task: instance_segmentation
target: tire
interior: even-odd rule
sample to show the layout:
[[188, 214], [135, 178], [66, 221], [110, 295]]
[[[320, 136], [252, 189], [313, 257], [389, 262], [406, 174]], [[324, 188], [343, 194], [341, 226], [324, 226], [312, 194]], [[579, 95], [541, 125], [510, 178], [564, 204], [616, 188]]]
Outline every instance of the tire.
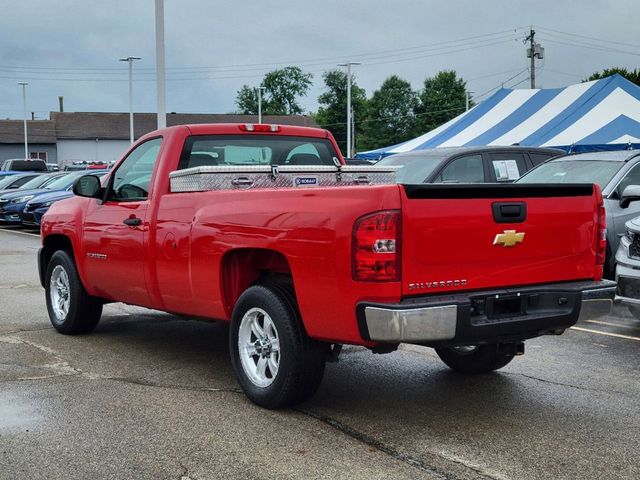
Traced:
[[628, 309], [633, 316], [637, 319], [640, 320], [640, 307], [632, 306], [628, 306]]
[[52, 256], [46, 269], [45, 284], [46, 304], [51, 323], [59, 333], [72, 335], [92, 332], [100, 320], [103, 305], [101, 300], [88, 294], [81, 283], [73, 257], [68, 251], [58, 250]]
[[445, 364], [450, 368], [460, 373], [471, 374], [487, 373], [501, 368], [505, 366], [515, 357], [512, 353], [507, 355], [499, 353], [495, 344], [488, 344], [469, 347], [458, 347], [436, 348], [436, 353]]
[[257, 405], [270, 409], [276, 409], [292, 406], [309, 398], [316, 392], [322, 380], [328, 349], [328, 345], [309, 338], [304, 330], [292, 288], [281, 284], [251, 286], [240, 296], [233, 310], [229, 338], [231, 361], [239, 384], [249, 399]]

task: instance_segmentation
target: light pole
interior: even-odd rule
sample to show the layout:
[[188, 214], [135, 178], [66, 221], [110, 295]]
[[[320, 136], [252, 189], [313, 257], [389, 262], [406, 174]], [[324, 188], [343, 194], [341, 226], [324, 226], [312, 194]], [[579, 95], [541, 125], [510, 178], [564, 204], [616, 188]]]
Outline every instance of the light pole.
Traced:
[[28, 82], [18, 82], [18, 85], [22, 85], [23, 107], [23, 112], [24, 134], [24, 158], [27, 159], [29, 158], [28, 153], [28, 149], [27, 126], [27, 117], [26, 94], [26, 87], [28, 84]]
[[339, 66], [347, 66], [347, 144], [346, 157], [351, 159], [351, 143], [352, 123], [351, 114], [352, 116], [351, 107], [351, 86], [352, 82], [351, 73], [351, 66], [362, 65], [358, 62], [349, 62], [342, 64], [337, 65]]
[[266, 88], [267, 87], [260, 86], [258, 88], [257, 86], [258, 94], [258, 124], [262, 124], [262, 93]]
[[128, 63], [129, 83], [129, 117], [130, 123], [130, 143], [133, 144], [134, 142], [134, 127], [133, 104], [133, 93], [132, 72], [133, 60], [141, 60], [141, 57], [129, 56], [130, 57], [120, 58], [120, 61], [126, 62]]
[[165, 56], [164, 33], [164, 0], [155, 0], [155, 22], [156, 44], [156, 71], [157, 93], [157, 129], [166, 128], [166, 108], [165, 85]]

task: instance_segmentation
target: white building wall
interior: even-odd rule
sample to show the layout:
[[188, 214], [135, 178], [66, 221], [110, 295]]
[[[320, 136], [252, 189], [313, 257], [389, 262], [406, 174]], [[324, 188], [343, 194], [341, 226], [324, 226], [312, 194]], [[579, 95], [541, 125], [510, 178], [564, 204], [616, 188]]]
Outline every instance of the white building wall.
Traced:
[[130, 146], [129, 140], [87, 140], [65, 139], [58, 139], [57, 144], [57, 156], [59, 164], [66, 161], [102, 161], [107, 162], [119, 159]]

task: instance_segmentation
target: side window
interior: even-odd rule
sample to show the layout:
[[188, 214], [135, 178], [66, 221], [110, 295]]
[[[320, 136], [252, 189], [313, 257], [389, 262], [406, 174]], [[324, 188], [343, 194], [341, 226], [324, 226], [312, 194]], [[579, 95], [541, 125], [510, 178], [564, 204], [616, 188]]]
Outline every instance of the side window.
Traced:
[[616, 192], [617, 198], [619, 198], [626, 187], [630, 185], [640, 185], [640, 164], [636, 164], [627, 173], [618, 185], [615, 192]]
[[436, 178], [435, 182], [454, 183], [483, 183], [485, 180], [482, 157], [480, 154], [457, 158], [448, 164], [440, 173]]
[[157, 138], [148, 141], [140, 145], [133, 150], [114, 173], [114, 178], [109, 193], [108, 199], [116, 201], [136, 201], [147, 199], [151, 177], [161, 144], [162, 138]]
[[489, 154], [490, 166], [495, 176], [495, 180], [499, 182], [511, 182], [516, 180], [528, 170], [525, 161], [524, 154], [513, 152], [496, 152]]
[[531, 160], [534, 167], [546, 161], [554, 156], [554, 155], [549, 154], [535, 153], [530, 152], [529, 155]]

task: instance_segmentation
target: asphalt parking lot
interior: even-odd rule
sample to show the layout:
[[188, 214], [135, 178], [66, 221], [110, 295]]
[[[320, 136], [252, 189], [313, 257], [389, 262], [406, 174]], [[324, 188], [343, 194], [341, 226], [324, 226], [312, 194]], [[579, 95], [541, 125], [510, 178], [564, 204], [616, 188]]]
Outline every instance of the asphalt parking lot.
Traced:
[[39, 236], [19, 229], [1, 229], [0, 242], [0, 479], [76, 478], [195, 479], [223, 478], [262, 479], [274, 478], [579, 479], [585, 478], [640, 479], [640, 323], [619, 306], [611, 316], [581, 323], [560, 337], [546, 337], [527, 342], [527, 352], [498, 373], [469, 377], [449, 372], [430, 349], [407, 346], [389, 355], [374, 355], [362, 348], [346, 347], [338, 363], [328, 364], [324, 381], [316, 397], [294, 410], [269, 411], [253, 406], [240, 392], [228, 361], [227, 330], [224, 324], [190, 320], [121, 304], [107, 305], [100, 325], [92, 335], [71, 337], [58, 334], [49, 325], [35, 260]]

